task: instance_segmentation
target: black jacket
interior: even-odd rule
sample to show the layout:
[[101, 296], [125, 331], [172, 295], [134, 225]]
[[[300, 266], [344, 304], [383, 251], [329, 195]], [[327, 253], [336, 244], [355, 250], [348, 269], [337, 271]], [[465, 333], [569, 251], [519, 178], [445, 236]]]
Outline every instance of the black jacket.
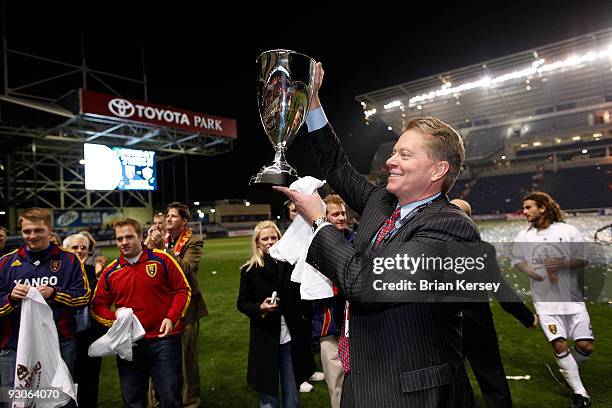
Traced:
[[[256, 391], [271, 395], [278, 395], [279, 373], [279, 367], [278, 362], [281, 320], [281, 315], [283, 315], [291, 336], [292, 359], [295, 378], [297, 387], [309, 378], [315, 370], [314, 360], [304, 318], [301, 313], [299, 303], [300, 298], [299, 285], [290, 281], [291, 272], [293, 268], [289, 263], [275, 261], [269, 255], [265, 255], [265, 263], [263, 268], [255, 266], [249, 270], [242, 269], [237, 305], [238, 310], [250, 318], [250, 338], [247, 377], [247, 381]], [[271, 296], [273, 291], [277, 292], [279, 308], [262, 317], [259, 307], [266, 298]]]

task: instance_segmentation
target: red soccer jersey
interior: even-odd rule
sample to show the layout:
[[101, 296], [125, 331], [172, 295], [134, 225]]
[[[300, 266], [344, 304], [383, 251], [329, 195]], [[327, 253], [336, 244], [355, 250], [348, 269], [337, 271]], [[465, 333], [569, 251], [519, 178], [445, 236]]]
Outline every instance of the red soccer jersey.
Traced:
[[190, 302], [191, 290], [182, 270], [178, 264], [173, 258], [162, 251], [143, 248], [143, 252], [136, 263], [130, 265], [122, 256], [110, 264], [102, 273], [94, 294], [91, 313], [96, 320], [107, 326], [111, 326], [115, 319], [115, 312], [110, 308], [114, 304], [116, 308], [125, 307], [132, 308], [135, 315], [140, 321], [146, 332], [145, 338], [157, 338], [161, 324], [164, 318], [169, 318], [174, 326], [170, 335], [175, 335], [181, 333], [182, 327], [180, 320], [184, 315]]

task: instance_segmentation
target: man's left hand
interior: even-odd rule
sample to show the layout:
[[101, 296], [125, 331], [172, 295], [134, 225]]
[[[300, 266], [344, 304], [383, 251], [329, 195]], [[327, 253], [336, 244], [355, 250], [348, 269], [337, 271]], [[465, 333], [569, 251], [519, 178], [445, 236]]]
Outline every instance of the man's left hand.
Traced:
[[173, 327], [173, 325], [170, 319], [166, 318], [162, 321], [159, 332], [162, 333], [157, 336], [161, 338], [168, 336], [171, 331]]
[[274, 189], [286, 195], [295, 205], [298, 212], [310, 226], [313, 223], [315, 219], [325, 216], [325, 212], [321, 198], [317, 192], [311, 195], [306, 195], [294, 190], [290, 190], [289, 188], [281, 186], [273, 186]]
[[50, 298], [54, 293], [54, 288], [45, 285], [43, 286], [38, 286], [37, 289], [42, 296], [46, 299]]

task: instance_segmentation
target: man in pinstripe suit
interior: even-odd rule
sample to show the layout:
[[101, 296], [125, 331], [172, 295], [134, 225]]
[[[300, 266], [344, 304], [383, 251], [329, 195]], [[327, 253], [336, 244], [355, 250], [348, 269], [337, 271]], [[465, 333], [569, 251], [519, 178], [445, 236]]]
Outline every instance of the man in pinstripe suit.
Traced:
[[342, 407], [474, 407], [473, 393], [462, 361], [460, 304], [439, 302], [389, 302], [389, 298], [371, 299], [371, 288], [366, 285], [372, 278], [374, 257], [394, 258], [398, 255], [416, 258], [444, 246], [464, 242], [478, 242], [480, 237], [476, 226], [460, 209], [450, 204], [446, 195], [456, 179], [464, 158], [464, 148], [459, 135], [449, 126], [434, 118], [418, 118], [409, 122], [386, 163], [389, 176], [386, 188], [373, 185], [351, 165], [321, 107], [318, 95], [323, 76], [322, 65], [317, 65], [313, 96], [307, 121], [310, 141], [325, 177], [332, 187], [362, 218], [353, 248], [332, 225], [326, 222], [318, 194], [307, 196], [283, 187], [274, 187], [292, 199], [301, 215], [317, 229], [308, 253], [307, 262], [326, 275], [340, 288], [350, 304], [350, 371], [345, 378], [342, 395]]

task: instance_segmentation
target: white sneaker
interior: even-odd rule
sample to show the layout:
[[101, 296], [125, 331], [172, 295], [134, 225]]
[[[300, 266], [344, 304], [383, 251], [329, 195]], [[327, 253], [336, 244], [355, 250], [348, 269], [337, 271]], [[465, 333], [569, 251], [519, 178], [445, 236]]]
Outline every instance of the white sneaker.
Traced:
[[311, 392], [314, 388], [311, 384], [307, 382], [303, 382], [300, 386], [299, 391], [302, 393], [306, 393]]
[[325, 373], [316, 371], [316, 372], [313, 373], [309, 380], [310, 381], [314, 381], [318, 382], [319, 381], [323, 381], [325, 378], [324, 374]]

